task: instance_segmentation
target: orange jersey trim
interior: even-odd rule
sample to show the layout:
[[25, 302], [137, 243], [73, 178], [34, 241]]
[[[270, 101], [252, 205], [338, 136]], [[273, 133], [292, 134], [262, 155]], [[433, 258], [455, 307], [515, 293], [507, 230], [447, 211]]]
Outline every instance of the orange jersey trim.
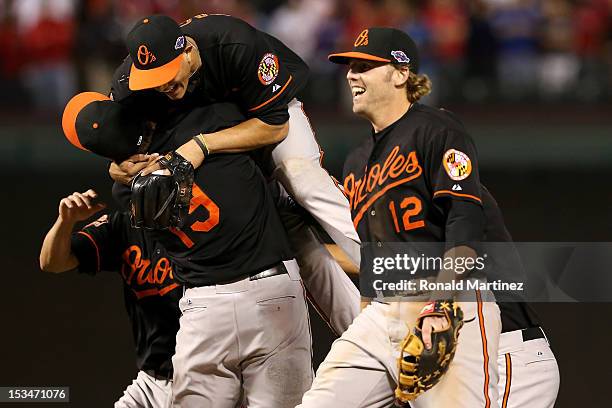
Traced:
[[501, 408], [507, 408], [510, 392], [511, 387], [512, 367], [511, 355], [508, 352], [506, 355], [505, 353], [506, 367], [506, 381], [504, 393], [503, 397], [502, 406]]
[[357, 214], [354, 219], [354, 223], [355, 229], [365, 213], [374, 202], [391, 189], [395, 187], [413, 180], [419, 177], [422, 173], [422, 169], [419, 165], [418, 171], [414, 174], [404, 179], [399, 180], [394, 182], [387, 185], [382, 189], [376, 193], [362, 206]]
[[85, 236], [91, 241], [94, 246], [96, 253], [96, 267], [97, 265], [96, 273], [100, 271], [100, 252], [98, 246], [96, 242], [92, 236], [86, 232], [82, 231], [78, 231], [77, 234], [81, 234]]
[[491, 401], [489, 395], [489, 389], [490, 377], [488, 367], [489, 361], [489, 357], [488, 353], [486, 332], [484, 323], [483, 306], [481, 295], [479, 290], [476, 290], [477, 301], [478, 307], [478, 316], [480, 329], [483, 348], [483, 352], [484, 362], [483, 366], [484, 376], [484, 388], [485, 404], [485, 408], [491, 408]]
[[434, 198], [440, 195], [447, 195], [445, 194], [453, 195], [459, 197], [463, 197], [472, 199], [482, 204], [482, 200], [476, 196], [468, 194], [457, 193], [453, 191], [449, 190], [441, 190], [434, 192], [433, 196]]
[[266, 101], [259, 105], [248, 110], [250, 112], [257, 110], [266, 105], [270, 103], [279, 97], [285, 90], [292, 80], [292, 76], [291, 75], [286, 83], [278, 93]]

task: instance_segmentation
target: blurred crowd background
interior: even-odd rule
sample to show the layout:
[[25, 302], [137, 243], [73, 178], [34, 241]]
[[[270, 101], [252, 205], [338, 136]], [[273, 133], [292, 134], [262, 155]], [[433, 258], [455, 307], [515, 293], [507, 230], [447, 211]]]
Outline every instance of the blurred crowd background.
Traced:
[[245, 19], [253, 25], [278, 37], [307, 61], [313, 70], [306, 99], [324, 109], [337, 107], [344, 94], [344, 69], [329, 63], [326, 58], [329, 53], [349, 47], [358, 33], [367, 26], [393, 26], [405, 30], [417, 41], [422, 53], [422, 72], [430, 75], [435, 87], [427, 102], [434, 104], [463, 103], [580, 102], [599, 103], [612, 100], [612, 1], [605, 0], [249, 0], [0, 0], [0, 89], [0, 105], [12, 109], [32, 108], [40, 112], [58, 112], [75, 92], [86, 89], [107, 92], [112, 72], [126, 54], [123, 38], [139, 17], [153, 13], [167, 14], [180, 21], [199, 13], [225, 13]]

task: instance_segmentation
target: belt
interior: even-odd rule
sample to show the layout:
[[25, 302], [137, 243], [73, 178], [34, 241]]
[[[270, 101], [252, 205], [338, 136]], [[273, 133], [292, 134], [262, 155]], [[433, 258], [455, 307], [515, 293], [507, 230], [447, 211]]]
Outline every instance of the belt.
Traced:
[[251, 281], [262, 279], [270, 277], [285, 274], [289, 274], [283, 262], [280, 263], [273, 267], [258, 273], [250, 276], [249, 279]]
[[521, 331], [522, 333], [522, 337], [524, 342], [526, 341], [543, 338], [546, 338], [543, 331], [540, 327], [531, 327], [530, 328], [522, 329]]

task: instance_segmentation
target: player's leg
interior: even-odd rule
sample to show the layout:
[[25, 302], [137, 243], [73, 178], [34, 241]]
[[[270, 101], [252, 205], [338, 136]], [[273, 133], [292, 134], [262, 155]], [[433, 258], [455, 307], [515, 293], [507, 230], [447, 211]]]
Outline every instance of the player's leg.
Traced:
[[456, 354], [447, 372], [436, 386], [423, 394], [411, 403], [413, 408], [420, 408], [449, 407], [462, 408], [487, 407], [491, 408], [498, 407], [498, 372], [497, 357], [501, 324], [498, 305], [489, 298], [484, 301], [458, 302], [464, 313], [464, 325], [460, 332]]
[[170, 392], [171, 384], [170, 380], [159, 380], [140, 370], [137, 377], [126, 389], [123, 396], [114, 404], [114, 408], [139, 408], [143, 407], [152, 408], [166, 408], [168, 403], [167, 399]]
[[174, 376], [172, 388], [172, 408], [235, 408], [240, 395], [240, 378], [238, 369], [234, 366], [238, 351], [233, 299], [231, 295], [221, 296], [216, 293], [216, 286], [188, 288], [179, 303], [182, 314], [180, 318], [180, 326], [177, 336], [175, 355], [173, 357]]
[[294, 100], [289, 103], [289, 132], [287, 136], [271, 153], [274, 166], [274, 177], [280, 181], [295, 200], [312, 215], [331, 237], [344, 251], [355, 264], [359, 266], [359, 239], [351, 219], [348, 201], [336, 184], [333, 179], [321, 165], [321, 153], [308, 119], [303, 111], [301, 102]]
[[389, 338], [387, 315], [388, 305], [373, 303], [360, 314], [346, 332], [333, 343], [330, 351], [318, 369], [312, 387], [304, 396], [298, 408], [329, 408], [390, 407], [394, 400], [395, 380], [396, 371], [391, 368], [397, 353], [392, 349]]
[[523, 331], [519, 330], [501, 334], [498, 362], [500, 378], [499, 383], [499, 408], [553, 408], [556, 400], [560, 381], [559, 371], [556, 359], [545, 337], [539, 328], [532, 328], [525, 332], [540, 330], [542, 336], [524, 341]]
[[357, 288], [319, 239], [313, 230], [313, 226], [308, 225], [302, 215], [303, 210], [290, 205], [279, 205], [279, 212], [286, 228], [300, 268], [300, 273], [309, 299], [311, 303], [322, 317], [338, 335], [344, 332], [359, 313], [360, 294]]
[[310, 386], [312, 382], [311, 339], [310, 326], [305, 296], [300, 280], [298, 267], [295, 261], [285, 262], [288, 273], [252, 281], [249, 291], [242, 294], [236, 301], [240, 343], [240, 355], [245, 401], [245, 406], [252, 408], [294, 408], [299, 402], [303, 394]]

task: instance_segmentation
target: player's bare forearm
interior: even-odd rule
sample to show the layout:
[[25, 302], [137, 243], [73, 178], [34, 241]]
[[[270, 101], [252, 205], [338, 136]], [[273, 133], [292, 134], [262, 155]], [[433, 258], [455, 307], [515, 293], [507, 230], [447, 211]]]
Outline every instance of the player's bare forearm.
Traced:
[[76, 192], [62, 199], [59, 204], [58, 213], [58, 217], [44, 239], [39, 258], [40, 268], [46, 272], [53, 272], [57, 273], [69, 271], [77, 267], [79, 263], [71, 249], [71, 235], [76, 223], [87, 219], [105, 207], [105, 204], [99, 203], [93, 203], [98, 196], [96, 192], [90, 189], [82, 193]]
[[[471, 247], [464, 245], [460, 245], [447, 250], [444, 254], [444, 259], [453, 259], [453, 262], [444, 262], [445, 265], [456, 265], [460, 263], [454, 261], [454, 259], [462, 258], [467, 260], [467, 258], [476, 259], [477, 255], [476, 251]], [[457, 273], [455, 269], [447, 268], [443, 268], [439, 273], [436, 280], [436, 284], [450, 284], [454, 281], [457, 281], [465, 278], [470, 273], [467, 270], [462, 273]], [[433, 291], [431, 295], [431, 300], [451, 299], [455, 297], [456, 291], [446, 290], [441, 290], [437, 291]]]
[[270, 125], [256, 118], [252, 118], [233, 127], [209, 134], [201, 136], [203, 140], [208, 148], [210, 153], [235, 153], [249, 151], [280, 142], [287, 136], [289, 128], [288, 121], [280, 125]]
[[41, 271], [48, 272], [59, 273], [68, 271], [77, 267], [79, 263], [77, 259], [71, 251], [71, 236], [74, 226], [74, 222], [65, 222], [59, 217], [46, 235], [41, 250], [39, 259]]
[[334, 244], [325, 244], [326, 248], [334, 258], [347, 275], [353, 277], [357, 277], [359, 274], [359, 270], [358, 266], [353, 263], [345, 253], [338, 245]]
[[[208, 149], [209, 153], [235, 153], [248, 151], [256, 149], [282, 141], [287, 135], [289, 127], [288, 122], [281, 125], [270, 125], [256, 118], [252, 118], [233, 127], [222, 130], [214, 133], [204, 134], [197, 136], [205, 145]], [[178, 149], [176, 151], [188, 160], [197, 168], [202, 164], [204, 157], [202, 150], [195, 141], [191, 140]]]

